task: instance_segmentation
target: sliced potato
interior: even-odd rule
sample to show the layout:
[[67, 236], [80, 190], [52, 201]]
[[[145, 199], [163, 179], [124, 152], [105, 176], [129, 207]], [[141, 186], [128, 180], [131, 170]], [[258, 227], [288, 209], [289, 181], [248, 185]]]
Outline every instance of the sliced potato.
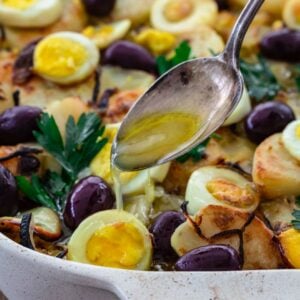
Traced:
[[[271, 230], [269, 230], [261, 220], [256, 217], [254, 217], [250, 224], [245, 227], [250, 218], [250, 214], [241, 212], [234, 209], [211, 205], [206, 208], [195, 218], [196, 226], [198, 226], [204, 237], [200, 237], [193, 225], [188, 220], [178, 227], [172, 236], [171, 241], [171, 245], [180, 257], [192, 249], [202, 246], [213, 244], [222, 244], [229, 245], [239, 251], [240, 245], [240, 239], [237, 233], [227, 234], [221, 234], [220, 233], [230, 230], [241, 230], [243, 239], [244, 263], [243, 269], [275, 269], [282, 265], [279, 249], [273, 240], [274, 236]], [[216, 238], [215, 234], [219, 234]]]
[[64, 137], [65, 133], [65, 126], [69, 117], [69, 116], [73, 116], [75, 120], [76, 123], [82, 113], [86, 113], [90, 111], [90, 109], [80, 98], [76, 97], [69, 97], [71, 98], [66, 98], [60, 101], [59, 100], [55, 101], [52, 101], [46, 108], [46, 112], [53, 116], [58, 126], [59, 130]]
[[282, 141], [282, 134], [276, 134], [269, 137], [258, 146], [255, 152], [253, 164], [253, 173], [252, 173], [254, 182], [265, 199], [272, 199], [283, 196], [296, 195], [300, 195], [300, 168], [299, 161], [292, 157], [285, 148]]
[[198, 26], [195, 30], [183, 33], [179, 35], [179, 40], [182, 41], [187, 40], [191, 48], [191, 57], [209, 57], [222, 52], [225, 46], [224, 42], [222, 38], [215, 30], [208, 26], [202, 25], [203, 26]]
[[197, 29], [201, 25], [212, 25], [215, 21], [217, 17], [218, 9], [215, 1], [211, 0], [187, 0], [183, 1], [179, 0], [156, 0], [152, 6], [151, 15], [151, 22], [153, 27], [157, 29], [167, 31], [173, 33], [181, 33]]
[[209, 167], [204, 167], [200, 168], [193, 173], [190, 178], [187, 187], [185, 199], [189, 202], [188, 210], [193, 215], [197, 213], [200, 210], [210, 205], [217, 205], [236, 208], [242, 211], [253, 212], [257, 207], [260, 201], [259, 195], [254, 188], [251, 182], [241, 175], [234, 171], [224, 168], [211, 166]]
[[271, 225], [275, 232], [280, 232], [284, 230], [289, 227], [290, 227], [291, 221], [295, 218], [291, 215], [296, 207], [295, 202], [295, 198], [293, 197], [284, 197], [261, 203], [260, 208], [266, 218]]
[[135, 70], [130, 70], [112, 66], [103, 66], [101, 72], [101, 93], [108, 89], [116, 88], [121, 91], [126, 90], [139, 90], [143, 91], [147, 90], [150, 86], [155, 80], [154, 76], [146, 72]]

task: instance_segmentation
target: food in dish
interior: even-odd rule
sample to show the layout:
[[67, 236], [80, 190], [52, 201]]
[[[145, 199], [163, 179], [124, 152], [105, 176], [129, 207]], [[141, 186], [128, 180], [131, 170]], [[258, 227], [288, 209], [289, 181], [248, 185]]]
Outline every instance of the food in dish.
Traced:
[[[47, 11], [40, 8], [42, 1], [4, 1], [0, 2], [1, 39], [0, 48], [0, 190], [0, 232], [24, 246], [39, 252], [60, 258], [99, 266], [137, 270], [191, 271], [300, 268], [298, 256], [300, 235], [300, 172], [299, 161], [300, 41], [298, 0], [266, 1], [249, 30], [242, 49], [240, 64], [245, 83], [244, 95], [235, 111], [213, 135], [176, 160], [150, 169], [115, 174], [110, 164], [110, 151], [120, 123], [141, 94], [151, 86], [157, 77], [178, 64], [191, 58], [212, 56], [221, 52], [236, 19], [246, 1], [236, 0], [158, 0], [140, 1], [122, 0], [101, 1], [77, 0], [49, 1]], [[174, 118], [174, 130], [180, 130], [180, 126], [189, 116], [174, 116], [171, 111], [167, 117]], [[142, 124], [136, 124], [133, 132], [142, 137]], [[165, 116], [160, 116], [159, 112], [149, 121], [163, 122]], [[1, 17], [8, 7], [12, 10], [11, 18]], [[24, 11], [36, 16], [36, 22], [32, 21]], [[188, 132], [181, 128], [181, 139]]]

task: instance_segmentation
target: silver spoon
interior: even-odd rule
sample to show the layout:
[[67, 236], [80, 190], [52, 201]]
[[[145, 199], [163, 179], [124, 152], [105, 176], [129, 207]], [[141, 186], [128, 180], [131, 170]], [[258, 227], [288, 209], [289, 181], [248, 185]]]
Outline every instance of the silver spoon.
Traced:
[[[193, 59], [183, 63], [177, 66], [159, 78], [137, 102], [129, 112], [123, 121], [116, 137], [112, 150], [112, 159], [115, 166], [122, 170], [130, 171], [148, 168], [155, 165], [162, 164], [178, 157], [189, 151], [212, 134], [216, 129], [220, 127], [229, 116], [240, 101], [243, 90], [243, 79], [239, 69], [239, 54], [244, 37], [252, 21], [264, 0], [249, 0], [241, 14], [232, 32], [225, 49], [218, 57]], [[167, 153], [158, 159], [143, 161], [131, 159], [130, 164], [123, 157], [127, 157], [123, 146], [122, 141], [134, 123], [144, 117], [154, 114], [175, 111], [201, 115], [202, 121], [199, 130], [190, 140], [181, 145], [173, 152]], [[143, 138], [147, 140], [147, 129]], [[173, 126], [177, 127], [175, 121]]]

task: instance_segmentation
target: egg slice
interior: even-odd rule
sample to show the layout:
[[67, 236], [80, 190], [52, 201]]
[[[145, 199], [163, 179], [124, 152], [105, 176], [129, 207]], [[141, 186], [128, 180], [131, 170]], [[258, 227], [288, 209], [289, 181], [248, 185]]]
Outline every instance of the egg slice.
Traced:
[[202, 209], [210, 205], [218, 205], [228, 207], [236, 208], [242, 211], [251, 212], [257, 208], [260, 200], [259, 195], [254, 188], [251, 182], [236, 172], [225, 168], [221, 168], [213, 166], [208, 167], [203, 167], [193, 172], [188, 182], [185, 198], [189, 203], [188, 208], [190, 214], [194, 215]]
[[212, 25], [215, 21], [217, 17], [218, 11], [217, 5], [215, 1], [211, 0], [184, 0], [186, 1], [178, 0], [156, 0], [152, 6], [151, 15], [151, 22], [154, 28], [165, 31], [173, 33], [180, 33], [196, 29], [201, 25]]
[[295, 159], [300, 160], [300, 120], [298, 120], [291, 122], [284, 130], [282, 136], [282, 141], [286, 149]]
[[[170, 163], [166, 163], [152, 168], [140, 171], [132, 172], [122, 172], [120, 176], [122, 187], [122, 191], [123, 195], [136, 195], [145, 193], [145, 191], [149, 182], [162, 182], [165, 178], [168, 172], [170, 167]], [[120, 122], [116, 124], [110, 124], [106, 125], [106, 130], [104, 135], [108, 138], [108, 142], [97, 156], [95, 157], [90, 166], [92, 173], [102, 178], [110, 184], [113, 184], [110, 161], [112, 144], [115, 137], [120, 126]]]
[[99, 49], [104, 49], [114, 42], [121, 39], [126, 35], [129, 30], [131, 26], [131, 21], [127, 19], [123, 20], [108, 24], [104, 24], [99, 26], [89, 26], [84, 29], [82, 33], [84, 35], [90, 39], [96, 44]]
[[252, 108], [251, 106], [251, 102], [248, 91], [247, 90], [245, 86], [244, 89], [241, 100], [240, 101], [237, 106], [232, 113], [224, 123], [223, 126], [228, 126], [239, 122], [247, 116], [250, 112]]
[[287, 0], [284, 6], [283, 13], [283, 19], [286, 25], [290, 28], [298, 30], [300, 29], [300, 4], [299, 0]]
[[100, 266], [116, 268], [139, 270], [148, 270], [150, 266], [152, 257], [152, 243], [150, 234], [145, 226], [133, 215], [124, 211], [118, 210], [107, 210], [95, 214], [84, 220], [74, 232], [68, 244], [68, 259], [74, 261]]
[[33, 66], [35, 74], [36, 73], [45, 79], [63, 85], [74, 83], [81, 81], [91, 75], [98, 65], [100, 56], [99, 51], [95, 44], [86, 37], [78, 33], [70, 32], [59, 32], [50, 35], [39, 42], [34, 51], [34, 61]]
[[63, 5], [61, 0], [2, 0], [0, 3], [0, 19], [2, 24], [4, 25], [16, 27], [24, 27], [28, 28], [43, 27], [49, 25], [53, 23], [60, 17], [62, 13]]

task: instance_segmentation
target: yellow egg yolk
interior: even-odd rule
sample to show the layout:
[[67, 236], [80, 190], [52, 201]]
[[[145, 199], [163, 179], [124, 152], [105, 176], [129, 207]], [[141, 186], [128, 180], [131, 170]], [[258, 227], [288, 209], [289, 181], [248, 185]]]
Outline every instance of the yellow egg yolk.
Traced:
[[259, 201], [257, 193], [249, 186], [244, 187], [240, 187], [234, 183], [223, 179], [217, 179], [215, 180], [209, 181], [206, 185], [207, 190], [211, 193], [213, 197], [219, 201], [235, 207], [242, 208], [248, 207]]
[[155, 29], [146, 29], [140, 33], [135, 37], [135, 41], [139, 44], [140, 44], [146, 47], [152, 52], [157, 55], [165, 53], [169, 51], [175, 46], [176, 40], [175, 36], [167, 32], [160, 31]]
[[113, 27], [108, 25], [104, 25], [106, 26], [100, 26], [102, 27], [98, 28], [92, 26], [88, 26], [88, 27], [84, 29], [82, 33], [86, 36], [90, 38], [96, 37], [103, 38], [108, 38], [113, 32]]
[[297, 139], [300, 139], [300, 125], [298, 125], [295, 130], [295, 134]]
[[285, 256], [292, 266], [296, 268], [300, 268], [300, 254], [299, 256], [300, 248], [300, 231], [294, 229], [290, 229], [280, 234], [279, 238], [284, 251]]
[[[110, 184], [113, 184], [112, 174], [111, 167], [111, 150], [113, 141], [115, 136], [116, 136], [118, 129], [117, 127], [109, 128], [106, 127], [105, 136], [108, 140], [108, 142], [96, 156], [91, 163], [90, 167], [93, 173], [94, 174], [102, 178]], [[126, 183], [135, 177], [138, 173], [139, 172], [122, 172], [120, 175], [120, 179], [122, 184]]]
[[34, 58], [34, 68], [37, 73], [47, 76], [58, 78], [70, 76], [74, 74], [88, 59], [88, 55], [87, 51], [84, 46], [77, 42], [72, 40], [62, 38], [55, 37], [47, 39], [40, 42], [36, 48]]
[[165, 17], [171, 22], [178, 22], [183, 20], [191, 15], [194, 9], [194, 5], [192, 1], [190, 0], [184, 0], [186, 1], [178, 0], [170, 0], [167, 4], [165, 8], [164, 13]]
[[87, 244], [86, 249], [86, 255], [88, 259], [92, 264], [102, 266], [127, 269], [135, 269], [143, 257], [145, 252], [144, 239], [142, 234], [133, 224], [122, 222], [108, 225], [101, 227], [92, 235]]
[[2, 0], [2, 4], [9, 7], [21, 10], [25, 10], [29, 8], [34, 5], [37, 1], [38, 0]]

